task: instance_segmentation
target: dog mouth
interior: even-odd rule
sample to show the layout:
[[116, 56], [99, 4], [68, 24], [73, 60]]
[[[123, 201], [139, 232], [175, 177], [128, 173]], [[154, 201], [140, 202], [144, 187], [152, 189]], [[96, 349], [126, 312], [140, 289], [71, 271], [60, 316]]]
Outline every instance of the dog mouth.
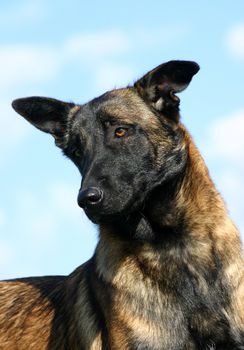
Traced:
[[115, 208], [111, 202], [109, 206], [105, 206], [102, 202], [99, 206], [88, 206], [83, 208], [88, 218], [95, 224], [101, 224], [112, 223], [125, 222], [133, 215], [138, 212], [142, 213], [145, 199], [143, 198], [137, 198], [133, 197], [133, 198], [123, 205], [121, 207]]
[[133, 215], [137, 212], [141, 212], [142, 213], [145, 207], [147, 198], [150, 193], [151, 186], [146, 186], [143, 183], [137, 191], [133, 191], [132, 189], [114, 192], [114, 193], [109, 195], [107, 191], [103, 189], [101, 199], [94, 203], [89, 200], [88, 204], [81, 206], [78, 199], [78, 203], [83, 209], [88, 218], [94, 223], [97, 224], [109, 223], [122, 221]]
[[88, 218], [95, 224], [110, 223], [118, 221], [120, 218], [124, 216], [125, 215], [121, 212], [118, 213], [116, 212], [105, 211], [97, 208], [96, 209], [94, 208], [88, 207], [90, 208], [84, 208], [84, 210]]
[[85, 213], [89, 219], [91, 221], [95, 224], [99, 224], [101, 223], [101, 219], [102, 217], [100, 213], [91, 211], [92, 210], [84, 209]]

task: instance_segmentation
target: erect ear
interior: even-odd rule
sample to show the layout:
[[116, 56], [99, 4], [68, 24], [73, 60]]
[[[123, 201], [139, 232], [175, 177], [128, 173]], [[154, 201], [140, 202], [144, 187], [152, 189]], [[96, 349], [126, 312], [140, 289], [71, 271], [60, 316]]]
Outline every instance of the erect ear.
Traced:
[[197, 63], [189, 61], [169, 61], [169, 62], [162, 64], [149, 72], [139, 80], [134, 85], [140, 96], [151, 106], [158, 111], [163, 113], [166, 117], [172, 118], [177, 122], [179, 118], [179, 98], [175, 94], [185, 89], [189, 84], [193, 76], [197, 73], [200, 68]]
[[62, 144], [62, 139], [65, 133], [67, 125], [68, 117], [71, 110], [75, 105], [72, 103], [66, 103], [55, 99], [42, 97], [29, 97], [25, 98], [17, 99], [12, 102], [12, 106], [16, 112], [17, 112], [21, 115], [37, 128], [54, 136], [56, 144], [59, 146]]

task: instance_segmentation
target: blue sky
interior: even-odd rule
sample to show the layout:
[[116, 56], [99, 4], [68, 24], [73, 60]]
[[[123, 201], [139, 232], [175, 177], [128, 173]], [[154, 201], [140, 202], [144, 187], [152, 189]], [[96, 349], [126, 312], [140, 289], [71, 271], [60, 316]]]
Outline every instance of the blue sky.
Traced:
[[80, 176], [73, 164], [62, 156], [60, 150], [54, 146], [52, 137], [36, 130], [11, 109], [11, 101], [16, 98], [34, 95], [48, 96], [60, 99], [82, 103], [110, 89], [132, 83], [149, 70], [169, 59], [187, 59], [197, 61], [202, 68], [185, 92], [181, 93], [181, 109], [182, 119], [191, 132], [207, 163], [214, 181], [224, 197], [231, 215], [244, 235], [244, 210], [243, 206], [244, 184], [244, 6], [243, 0], [232, 2], [220, 0], [210, 1], [127, 1], [117, 2], [105, 0], [83, 1], [12, 0], [0, 2], [0, 169], [1, 174], [0, 191], [0, 279], [31, 275], [67, 274], [92, 255], [97, 240], [97, 229], [77, 206], [76, 199], [80, 183]]

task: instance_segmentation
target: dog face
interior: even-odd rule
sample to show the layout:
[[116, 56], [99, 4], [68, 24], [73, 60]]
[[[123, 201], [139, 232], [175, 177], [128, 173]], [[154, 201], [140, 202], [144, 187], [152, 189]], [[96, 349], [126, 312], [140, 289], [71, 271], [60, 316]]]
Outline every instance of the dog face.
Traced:
[[156, 188], [178, 174], [184, 167], [187, 155], [181, 128], [179, 126], [179, 98], [174, 94], [183, 90], [190, 83], [192, 76], [200, 69], [196, 63], [185, 61], [170, 61], [156, 68], [137, 81], [133, 87], [111, 91], [83, 105], [78, 105], [63, 102], [48, 98], [34, 97], [15, 100], [13, 104], [14, 109], [42, 131], [50, 133], [54, 136], [56, 143], [78, 168], [82, 176], [81, 186], [78, 197], [78, 202], [92, 221], [96, 223], [113, 220], [127, 215], [142, 208], [148, 195]]

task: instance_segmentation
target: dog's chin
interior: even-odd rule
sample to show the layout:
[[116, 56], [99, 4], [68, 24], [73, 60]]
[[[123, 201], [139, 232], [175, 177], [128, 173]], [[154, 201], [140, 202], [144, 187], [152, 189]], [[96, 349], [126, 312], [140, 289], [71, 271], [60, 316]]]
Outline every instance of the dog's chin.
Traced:
[[91, 221], [95, 224], [101, 224], [117, 222], [126, 217], [131, 211], [131, 210], [127, 208], [123, 209], [122, 208], [118, 211], [114, 211], [110, 210], [111, 211], [97, 210], [90, 210], [86, 209], [85, 212], [90, 221]]
[[86, 213], [86, 215], [91, 222], [95, 224], [100, 224], [100, 216], [98, 215], [90, 214]]
[[95, 224], [110, 223], [117, 220], [121, 215], [122, 214], [116, 213], [107, 213], [100, 211], [93, 211], [85, 210], [85, 212], [90, 221], [91, 221]]

